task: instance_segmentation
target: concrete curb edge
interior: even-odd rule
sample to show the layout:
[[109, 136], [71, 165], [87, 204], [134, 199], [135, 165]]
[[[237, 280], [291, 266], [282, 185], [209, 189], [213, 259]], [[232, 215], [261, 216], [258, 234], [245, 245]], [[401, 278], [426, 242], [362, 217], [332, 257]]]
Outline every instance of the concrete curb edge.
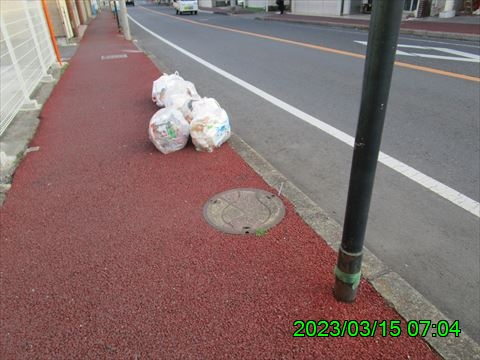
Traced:
[[[471, 41], [476, 42], [480, 42], [480, 36], [473, 34], [455, 33], [435, 31], [424, 30], [410, 29], [400, 29], [401, 34], [413, 35], [417, 36], [439, 38], [446, 39]], [[272, 21], [287, 22], [301, 24], [307, 24], [323, 26], [349, 28], [363, 30], [368, 31], [369, 27], [368, 25], [358, 24], [352, 24], [337, 22], [320, 21], [316, 21], [297, 19], [281, 19], [265, 17], [255, 17], [255, 20]]]

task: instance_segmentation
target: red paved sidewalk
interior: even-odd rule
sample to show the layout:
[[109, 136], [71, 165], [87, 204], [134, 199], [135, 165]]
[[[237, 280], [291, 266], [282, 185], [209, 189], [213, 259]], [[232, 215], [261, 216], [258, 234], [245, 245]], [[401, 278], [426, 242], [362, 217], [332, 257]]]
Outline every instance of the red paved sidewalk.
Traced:
[[[401, 319], [363, 279], [357, 302], [353, 304], [337, 303], [332, 295], [335, 254], [296, 214], [291, 204], [286, 201], [286, 218], [262, 237], [225, 235], [215, 230], [203, 220], [202, 207], [212, 195], [236, 187], [250, 187], [274, 191], [226, 144], [213, 153], [199, 153], [190, 145], [181, 151], [167, 155], [160, 154], [148, 140], [147, 125], [156, 108], [150, 99], [152, 82], [160, 74], [145, 54], [132, 52], [136, 48], [117, 34], [114, 18], [105, 10], [90, 24], [75, 56], [42, 111], [40, 127], [30, 146], [39, 146], [41, 150], [28, 154], [17, 170], [12, 187], [0, 212], [1, 217], [0, 258], [1, 318], [0, 359], [347, 359], [434, 359], [439, 358], [421, 338], [408, 338], [404, 325], [401, 337], [355, 337], [293, 338], [293, 322], [298, 319], [333, 320], [386, 320]], [[129, 57], [102, 61], [100, 56], [125, 54]]]

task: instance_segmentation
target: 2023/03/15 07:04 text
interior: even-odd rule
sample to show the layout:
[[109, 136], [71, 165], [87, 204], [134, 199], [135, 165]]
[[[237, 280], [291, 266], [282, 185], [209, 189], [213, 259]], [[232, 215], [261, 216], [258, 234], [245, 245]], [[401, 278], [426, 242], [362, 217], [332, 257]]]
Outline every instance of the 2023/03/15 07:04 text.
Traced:
[[[295, 320], [293, 326], [296, 328], [293, 334], [294, 337], [342, 337], [346, 336], [355, 337], [372, 337], [377, 334], [383, 337], [397, 337], [403, 334], [411, 337], [415, 337], [419, 336], [424, 337], [428, 336], [435, 337], [446, 337], [450, 335], [458, 337], [461, 332], [458, 319], [451, 323], [446, 320], [442, 320], [435, 322], [428, 320], [411, 320], [407, 322], [400, 320], [346, 320], [342, 321], [336, 320], [322, 320], [318, 321], [312, 320]], [[402, 330], [402, 323], [407, 326]]]

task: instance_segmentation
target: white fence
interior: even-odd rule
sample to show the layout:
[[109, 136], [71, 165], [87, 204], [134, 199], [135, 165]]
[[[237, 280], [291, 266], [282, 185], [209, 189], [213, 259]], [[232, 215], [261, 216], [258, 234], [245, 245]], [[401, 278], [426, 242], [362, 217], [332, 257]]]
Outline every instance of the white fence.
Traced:
[[42, 79], [47, 78], [47, 71], [55, 61], [55, 56], [45, 17], [40, 0], [0, 0], [0, 88], [1, 92], [0, 111], [0, 135], [3, 133], [18, 112], [23, 107], [34, 106], [35, 102], [30, 99], [30, 95]]

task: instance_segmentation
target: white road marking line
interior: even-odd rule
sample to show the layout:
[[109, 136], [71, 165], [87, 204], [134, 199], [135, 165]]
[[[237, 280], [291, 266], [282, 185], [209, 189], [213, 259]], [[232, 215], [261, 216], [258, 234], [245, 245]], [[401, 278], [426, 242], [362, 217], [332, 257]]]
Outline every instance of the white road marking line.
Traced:
[[399, 40], [404, 40], [414, 42], [421, 42], [434, 43], [450, 45], [450, 46], [467, 47], [478, 49], [478, 45], [473, 45], [458, 43], [449, 42], [441, 41], [437, 41], [429, 39], [428, 40], [415, 38], [413, 37], [405, 37], [401, 36], [400, 35]]
[[[129, 19], [145, 31], [159, 40], [185, 55], [240, 86], [287, 112], [312, 125], [348, 145], [354, 147], [354, 137], [353, 137], [285, 102], [273, 96], [241, 79], [223, 70], [201, 58], [178, 46], [150, 30], [128, 15]], [[403, 175], [429, 190], [478, 217], [480, 217], [480, 204], [476, 201], [424, 174], [404, 163], [380, 151], [378, 162]]]
[[[408, 49], [431, 50], [444, 53], [456, 55], [455, 57], [449, 56], [436, 55], [419, 53], [409, 53], [401, 50], [397, 50], [396, 54], [398, 55], [419, 57], [435, 59], [450, 60], [454, 61], [467, 62], [480, 63], [480, 56], [475, 54], [465, 52], [457, 50], [440, 47], [423, 46], [398, 44], [396, 48]], [[367, 41], [355, 41], [353, 42], [367, 46]]]

